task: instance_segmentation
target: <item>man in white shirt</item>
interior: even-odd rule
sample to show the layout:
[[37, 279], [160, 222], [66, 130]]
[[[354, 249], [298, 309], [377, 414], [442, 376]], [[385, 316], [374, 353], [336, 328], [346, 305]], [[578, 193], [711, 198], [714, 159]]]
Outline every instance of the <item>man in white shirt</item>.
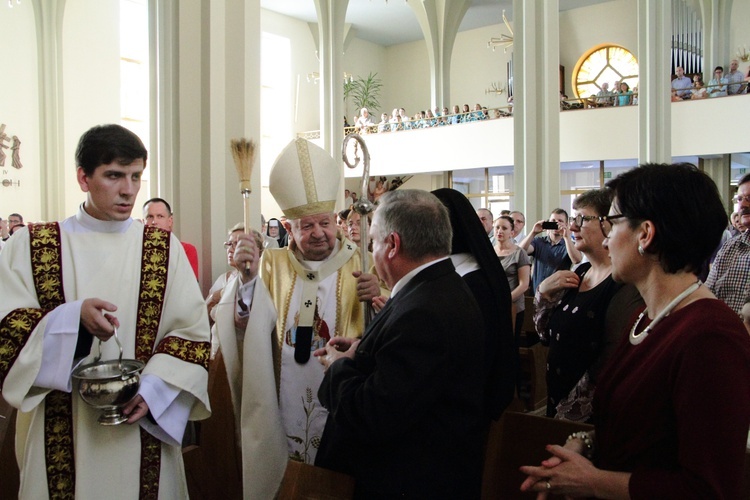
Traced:
[[745, 76], [738, 69], [739, 64], [737, 59], [733, 59], [730, 63], [730, 71], [725, 76], [729, 84], [727, 90], [728, 95], [737, 95], [746, 93], [747, 87], [741, 85], [745, 78]]
[[676, 90], [676, 95], [681, 99], [690, 99], [691, 95], [691, 91], [693, 84], [691, 79], [684, 74], [684, 68], [677, 66], [675, 69], [676, 74], [676, 78], [672, 79], [671, 85], [672, 89]]
[[[117, 124], [93, 127], [81, 137], [76, 153], [77, 181], [87, 197], [76, 215], [59, 223], [31, 224], [17, 233], [0, 253], [0, 346], [0, 378], [3, 398], [19, 410], [16, 427], [17, 459], [21, 469], [20, 498], [94, 498], [106, 491], [128, 498], [187, 498], [181, 443], [187, 421], [207, 418], [210, 414], [207, 387], [210, 348], [207, 315], [197, 283], [179, 241], [164, 230], [145, 227], [130, 217], [148, 155], [139, 137]], [[123, 358], [137, 358], [145, 363], [138, 393], [123, 409], [128, 425], [104, 426], [97, 423], [100, 411], [86, 405], [73, 390], [72, 372], [75, 365], [91, 363], [100, 347], [103, 360], [118, 358], [118, 346], [109, 339], [116, 333], [123, 347]]]

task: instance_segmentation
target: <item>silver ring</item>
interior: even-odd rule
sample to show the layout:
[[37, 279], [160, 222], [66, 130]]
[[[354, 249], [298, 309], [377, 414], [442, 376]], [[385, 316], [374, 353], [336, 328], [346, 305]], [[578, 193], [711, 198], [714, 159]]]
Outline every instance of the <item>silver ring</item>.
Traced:
[[546, 489], [549, 490], [551, 489], [551, 486], [549, 480], [547, 480], [546, 483]]

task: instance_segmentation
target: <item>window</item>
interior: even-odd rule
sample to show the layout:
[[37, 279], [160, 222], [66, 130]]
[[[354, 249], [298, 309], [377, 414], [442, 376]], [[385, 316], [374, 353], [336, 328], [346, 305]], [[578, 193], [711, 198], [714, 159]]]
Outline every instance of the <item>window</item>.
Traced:
[[596, 46], [581, 58], [576, 65], [573, 74], [573, 88], [577, 97], [588, 97], [597, 93], [601, 90], [603, 83], [608, 83], [610, 91], [618, 90], [612, 88], [615, 82], [626, 82], [631, 90], [638, 86], [638, 64], [635, 56], [626, 49], [615, 45]]
[[[146, 148], [150, 153], [150, 109], [149, 40], [148, 7], [147, 0], [120, 0], [120, 104], [121, 125], [132, 131], [141, 138]], [[151, 197], [149, 186], [150, 173], [153, 169], [146, 168], [141, 179], [141, 188], [136, 202], [136, 206]]]

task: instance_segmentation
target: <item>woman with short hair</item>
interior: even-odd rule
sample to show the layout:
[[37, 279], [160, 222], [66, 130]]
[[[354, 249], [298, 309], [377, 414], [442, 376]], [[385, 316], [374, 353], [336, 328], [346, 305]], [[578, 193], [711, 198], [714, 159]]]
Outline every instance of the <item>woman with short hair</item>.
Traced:
[[612, 276], [617, 281], [635, 284], [647, 307], [632, 323], [600, 377], [594, 396], [595, 432], [572, 434], [564, 446], [547, 446], [553, 456], [538, 466], [522, 466], [521, 471], [528, 475], [520, 490], [566, 495], [572, 497], [623, 498], [740, 499], [750, 413], [750, 339], [739, 317], [696, 279], [695, 272], [718, 244], [728, 219], [714, 181], [691, 164], [648, 164], [624, 173], [608, 184], [614, 199], [608, 216], [601, 218], [612, 263]]

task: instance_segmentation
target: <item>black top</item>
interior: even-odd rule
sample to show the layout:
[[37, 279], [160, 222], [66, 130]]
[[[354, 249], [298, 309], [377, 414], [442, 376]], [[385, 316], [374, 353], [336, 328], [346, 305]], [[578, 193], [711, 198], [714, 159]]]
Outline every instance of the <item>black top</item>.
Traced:
[[[560, 304], [556, 307], [550, 318], [547, 328], [550, 340], [547, 367], [547, 385], [548, 389], [547, 416], [554, 417], [557, 404], [567, 396], [587, 370], [591, 367], [600, 355], [605, 337], [605, 318], [611, 299], [622, 285], [616, 283], [610, 275], [595, 287], [582, 293], [579, 289], [571, 289], [565, 293]], [[591, 263], [583, 263], [575, 270], [582, 282], [586, 272], [591, 268]]]

